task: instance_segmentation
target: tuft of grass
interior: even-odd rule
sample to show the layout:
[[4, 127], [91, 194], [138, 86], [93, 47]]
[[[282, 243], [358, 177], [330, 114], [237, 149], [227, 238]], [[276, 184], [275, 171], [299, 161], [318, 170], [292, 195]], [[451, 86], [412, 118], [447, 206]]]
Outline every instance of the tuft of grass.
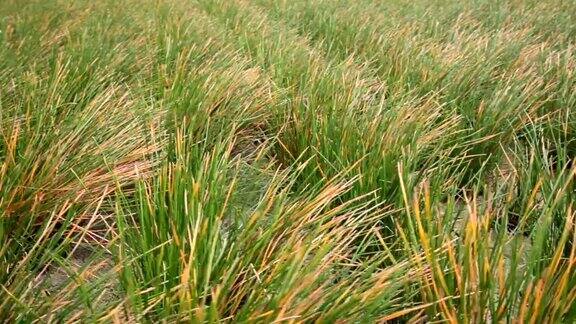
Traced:
[[[392, 288], [406, 284], [411, 280], [399, 271], [408, 264], [398, 264], [391, 268], [365, 267], [354, 263], [357, 238], [365, 235], [363, 228], [378, 217], [378, 213], [356, 207], [351, 202], [330, 206], [350, 187], [351, 183], [333, 183], [311, 196], [289, 197], [294, 178], [278, 172], [271, 178], [261, 197], [254, 202], [254, 208], [243, 215], [233, 214], [230, 206], [238, 177], [227, 177], [226, 170], [235, 167], [230, 158], [231, 144], [225, 141], [208, 151], [203, 144], [194, 144], [179, 136], [176, 145], [176, 160], [163, 166], [155, 178], [137, 186], [136, 203], [121, 197], [116, 208], [121, 243], [117, 252], [118, 264], [122, 264], [120, 279], [128, 294], [127, 306], [137, 316], [153, 321], [162, 319], [194, 321], [261, 321], [308, 320], [331, 321], [336, 319], [371, 320], [386, 315], [391, 318], [397, 315], [397, 306], [393, 303], [396, 293]], [[380, 256], [375, 256], [369, 261], [378, 264]]]

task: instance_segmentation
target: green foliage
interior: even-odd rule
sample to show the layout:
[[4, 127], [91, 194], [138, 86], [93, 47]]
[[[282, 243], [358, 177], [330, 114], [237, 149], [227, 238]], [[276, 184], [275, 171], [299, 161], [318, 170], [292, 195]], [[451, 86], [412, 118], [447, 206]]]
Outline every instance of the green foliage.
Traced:
[[514, 322], [572, 322], [576, 320], [576, 209], [576, 60], [574, 46], [576, 5], [570, 1], [425, 1], [323, 0], [265, 1], [261, 0], [117, 1], [2, 0], [0, 4], [0, 319], [11, 322], [368, 322], [387, 321]]

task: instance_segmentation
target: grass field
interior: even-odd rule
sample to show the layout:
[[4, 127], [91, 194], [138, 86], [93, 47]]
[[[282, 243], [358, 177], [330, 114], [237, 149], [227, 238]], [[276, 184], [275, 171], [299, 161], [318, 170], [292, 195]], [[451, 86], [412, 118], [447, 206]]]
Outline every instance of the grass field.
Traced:
[[418, 0], [185, 0], [144, 1], [138, 0], [0, 0], [0, 322], [150, 322], [322, 322], [463, 322], [572, 323], [576, 321], [576, 16], [576, 1]]

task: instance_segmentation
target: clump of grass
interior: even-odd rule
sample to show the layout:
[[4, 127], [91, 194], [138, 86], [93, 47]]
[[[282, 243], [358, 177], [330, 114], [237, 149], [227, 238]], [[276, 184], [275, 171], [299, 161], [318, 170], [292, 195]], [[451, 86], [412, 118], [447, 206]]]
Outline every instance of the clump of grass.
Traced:
[[[442, 196], [436, 189], [426, 185], [416, 192], [403, 191], [406, 205], [405, 216], [410, 219], [408, 226], [398, 230], [406, 243], [413, 251], [421, 276], [420, 299], [435, 304], [427, 310], [426, 320], [471, 321], [508, 321], [513, 320], [536, 321], [570, 321], [574, 319], [574, 268], [576, 253], [573, 243], [575, 226], [573, 205], [563, 200], [568, 183], [560, 182], [558, 187], [540, 203], [542, 207], [526, 206], [533, 214], [523, 213], [520, 223], [526, 222], [530, 217], [536, 218], [533, 232], [527, 235], [516, 229], [512, 230], [507, 226], [513, 214], [503, 207], [508, 196], [497, 193], [484, 200], [475, 195], [466, 198], [464, 215], [454, 217], [455, 201], [450, 199], [444, 208], [438, 209]], [[560, 227], [553, 225], [554, 214], [561, 210], [564, 216]], [[526, 204], [533, 204], [533, 197], [521, 201]], [[534, 187], [533, 194], [540, 189]]]
[[[350, 202], [330, 207], [351, 185], [346, 183], [332, 183], [313, 196], [289, 197], [294, 178], [277, 173], [270, 181], [263, 195], [256, 201], [253, 209], [243, 216], [231, 213], [231, 197], [235, 195], [237, 177], [227, 178], [225, 170], [235, 167], [230, 158], [231, 145], [225, 142], [206, 152], [203, 144], [194, 144], [179, 136], [176, 145], [176, 160], [164, 166], [155, 179], [138, 185], [136, 203], [122, 199], [117, 204], [120, 241], [117, 263], [122, 264], [121, 281], [129, 296], [128, 306], [134, 313], [151, 320], [160, 319], [204, 321], [259, 321], [359, 319], [375, 319], [385, 315], [393, 317], [397, 306], [391, 301], [396, 297], [393, 288], [410, 281], [399, 272], [406, 264], [384, 269], [348, 264], [354, 257], [355, 246], [350, 244], [363, 235], [363, 228], [379, 215], [352, 206]], [[242, 219], [230, 219], [231, 215]]]

